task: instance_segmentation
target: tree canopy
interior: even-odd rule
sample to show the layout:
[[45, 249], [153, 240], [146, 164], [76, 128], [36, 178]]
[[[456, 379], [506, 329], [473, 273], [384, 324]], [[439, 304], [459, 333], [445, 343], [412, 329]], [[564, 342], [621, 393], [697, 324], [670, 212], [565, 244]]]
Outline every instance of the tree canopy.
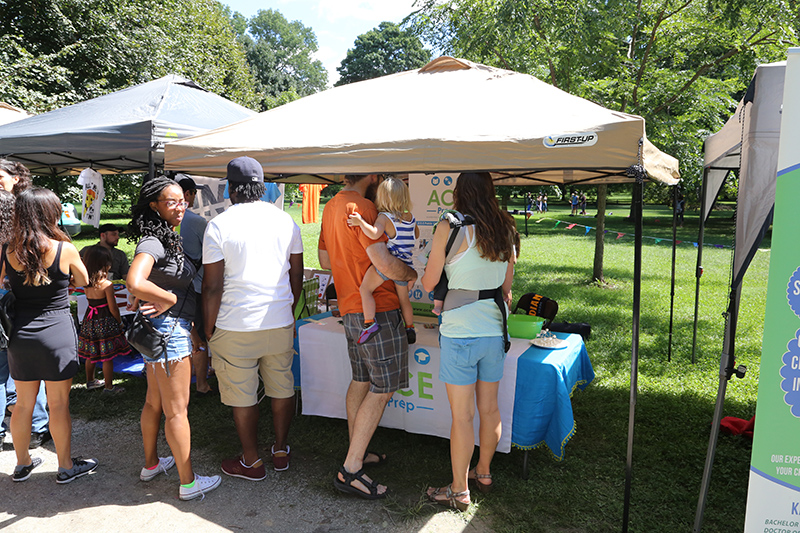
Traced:
[[256, 88], [261, 96], [261, 109], [265, 110], [287, 102], [325, 89], [327, 85], [327, 72], [321, 62], [312, 57], [318, 49], [316, 36], [311, 28], [307, 28], [299, 21], [289, 22], [278, 10], [261, 10], [247, 21], [240, 13], [231, 14], [231, 21], [246, 52], [247, 61], [256, 81]]
[[422, 67], [431, 60], [431, 52], [424, 48], [419, 38], [410, 31], [401, 29], [399, 25], [389, 22], [382, 22], [379, 27], [357, 37], [353, 48], [349, 49], [346, 57], [337, 69], [341, 77], [335, 85], [337, 86]]
[[192, 79], [207, 89], [248, 107], [256, 105], [253, 77], [248, 70], [243, 48], [236, 40], [229, 20], [221, 5], [213, 0], [26, 0], [0, 0], [0, 99], [35, 113], [42, 112], [111, 92], [173, 73]]
[[[702, 162], [702, 143], [707, 135], [719, 129], [734, 109], [758, 64], [785, 59], [787, 46], [797, 46], [800, 25], [796, 1], [771, 0], [639, 0], [635, 3], [622, 0], [446, 0], [422, 0], [405, 25], [441, 51], [486, 64], [531, 74], [568, 92], [596, 102], [608, 108], [640, 115], [646, 119], [648, 138], [661, 149], [679, 159], [685, 187], [697, 199]], [[667, 191], [653, 186], [649, 193], [666, 201]]]

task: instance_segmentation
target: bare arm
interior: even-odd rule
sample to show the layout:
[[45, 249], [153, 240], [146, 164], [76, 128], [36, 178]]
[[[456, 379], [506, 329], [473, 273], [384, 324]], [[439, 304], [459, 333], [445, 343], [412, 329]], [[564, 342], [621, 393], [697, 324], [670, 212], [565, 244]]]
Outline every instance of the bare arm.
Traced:
[[177, 303], [177, 296], [174, 294], [159, 287], [147, 279], [149, 276], [155, 263], [154, 257], [146, 253], [140, 253], [135, 255], [133, 262], [129, 270], [126, 282], [128, 290], [133, 296], [149, 303], [152, 310], [149, 314], [159, 315], [170, 308]]
[[60, 266], [62, 271], [67, 270], [63, 267], [66, 260], [69, 272], [72, 277], [71, 283], [78, 288], [89, 284], [88, 273], [75, 246], [70, 243], [65, 242], [62, 246], [61, 262]]
[[291, 288], [293, 296], [292, 311], [294, 312], [301, 295], [303, 288], [304, 267], [303, 258], [303, 253], [291, 254], [289, 258], [290, 269], [289, 271]]
[[208, 339], [213, 335], [222, 297], [224, 278], [224, 259], [214, 263], [204, 263], [204, 272], [202, 284], [202, 301], [204, 321], [204, 330]]
[[514, 272], [514, 265], [516, 261], [512, 258], [508, 263], [506, 274], [502, 288], [503, 297], [507, 305], [511, 308], [512, 296], [512, 287]]
[[[382, 236], [386, 232], [388, 219], [385, 215], [379, 214], [373, 226], [363, 219], [359, 213], [354, 213], [348, 217], [348, 225], [353, 226], [359, 226], [365, 235], [372, 240], [376, 240]], [[389, 235], [389, 237], [394, 237], [393, 235]]]
[[446, 259], [445, 250], [450, 230], [449, 223], [445, 221], [440, 221], [434, 234], [430, 252], [426, 268], [421, 280], [424, 290], [428, 292], [432, 291], [436, 286], [441, 278]]
[[400, 281], [415, 281], [417, 277], [416, 272], [402, 261], [390, 254], [384, 242], [380, 242], [371, 245], [365, 249], [372, 264], [381, 272], [390, 279]]
[[318, 249], [318, 258], [321, 268], [327, 270], [331, 270], [331, 264], [329, 255], [327, 250]]

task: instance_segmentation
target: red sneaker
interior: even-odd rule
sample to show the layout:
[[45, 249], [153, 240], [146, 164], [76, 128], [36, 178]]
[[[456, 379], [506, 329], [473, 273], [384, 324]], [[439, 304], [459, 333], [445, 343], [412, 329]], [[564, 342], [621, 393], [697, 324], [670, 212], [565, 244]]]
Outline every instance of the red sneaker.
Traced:
[[283, 471], [288, 470], [291, 456], [291, 452], [288, 444], [285, 451], [281, 450], [276, 452], [273, 445], [271, 449], [271, 454], [273, 466], [275, 471]]
[[256, 462], [249, 466], [244, 463], [242, 455], [235, 458], [224, 460], [221, 464], [221, 468], [224, 473], [229, 476], [236, 477], [253, 481], [259, 481], [266, 478], [266, 473], [263, 461], [259, 458]]

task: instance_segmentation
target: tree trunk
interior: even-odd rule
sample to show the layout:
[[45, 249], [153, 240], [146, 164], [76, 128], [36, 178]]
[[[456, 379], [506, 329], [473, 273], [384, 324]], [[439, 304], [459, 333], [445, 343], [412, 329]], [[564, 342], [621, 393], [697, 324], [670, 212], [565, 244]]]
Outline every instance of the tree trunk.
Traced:
[[508, 209], [508, 203], [510, 196], [510, 187], [503, 187], [499, 190], [501, 190], [501, 209], [507, 211]]
[[605, 221], [605, 217], [607, 193], [607, 184], [598, 185], [597, 194], [597, 219], [596, 236], [594, 260], [593, 273], [593, 281], [604, 282], [603, 271], [604, 245]]

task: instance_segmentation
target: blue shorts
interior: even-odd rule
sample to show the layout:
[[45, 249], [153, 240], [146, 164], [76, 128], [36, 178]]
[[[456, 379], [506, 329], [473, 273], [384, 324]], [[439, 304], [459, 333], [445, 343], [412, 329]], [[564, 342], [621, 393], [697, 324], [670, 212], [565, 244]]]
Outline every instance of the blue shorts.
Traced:
[[502, 336], [488, 337], [458, 338], [452, 338], [441, 336], [440, 341], [441, 353], [439, 371], [439, 378], [442, 382], [453, 385], [470, 385], [479, 380], [485, 382], [497, 382], [502, 379], [506, 354], [504, 350], [504, 341]]
[[[184, 318], [177, 318], [165, 315], [149, 319], [160, 332], [168, 334], [172, 332], [167, 344], [167, 361], [178, 361], [190, 355], [192, 350], [191, 337], [191, 320]], [[154, 359], [142, 355], [144, 362], [152, 364], [161, 363], [165, 363], [163, 353]]]
[[408, 281], [402, 281], [392, 280], [381, 272], [381, 271], [376, 268], [375, 269], [376, 273], [385, 281], [390, 281], [394, 282], [397, 286], [408, 286]]

